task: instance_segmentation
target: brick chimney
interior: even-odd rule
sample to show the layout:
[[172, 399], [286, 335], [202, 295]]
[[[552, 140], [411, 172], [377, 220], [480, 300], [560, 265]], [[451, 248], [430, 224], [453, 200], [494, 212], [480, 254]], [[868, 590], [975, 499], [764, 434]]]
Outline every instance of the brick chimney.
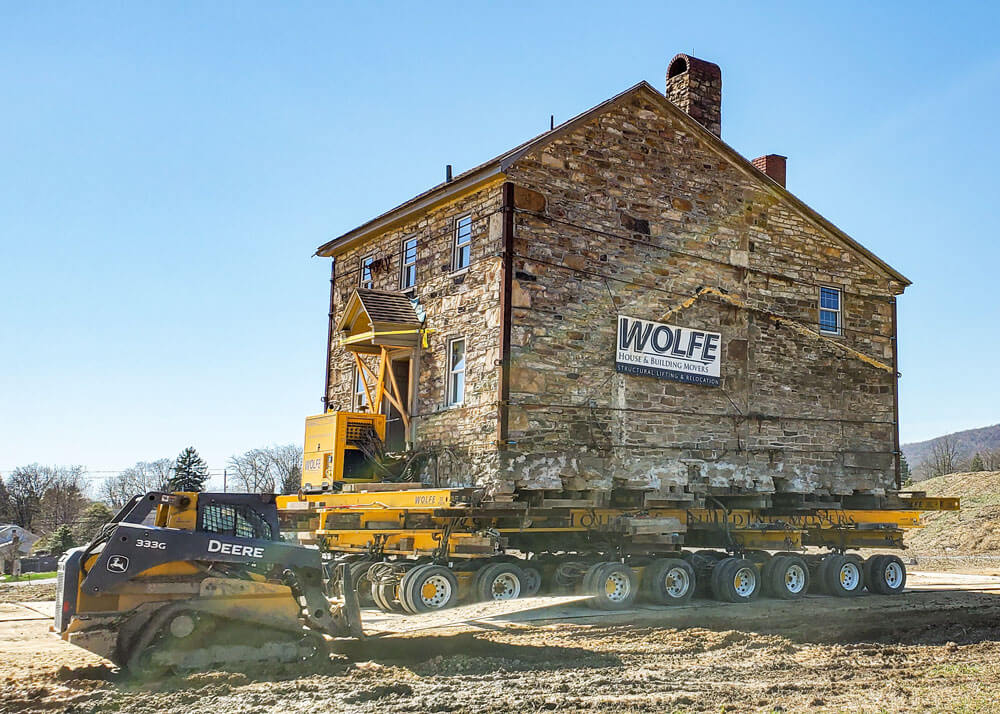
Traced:
[[718, 65], [683, 54], [677, 54], [668, 65], [665, 96], [674, 104], [717, 136], [721, 136], [721, 96], [722, 86], [721, 71]]
[[752, 161], [753, 165], [783, 187], [786, 187], [786, 165], [787, 157], [780, 155], [770, 154], [756, 158]]

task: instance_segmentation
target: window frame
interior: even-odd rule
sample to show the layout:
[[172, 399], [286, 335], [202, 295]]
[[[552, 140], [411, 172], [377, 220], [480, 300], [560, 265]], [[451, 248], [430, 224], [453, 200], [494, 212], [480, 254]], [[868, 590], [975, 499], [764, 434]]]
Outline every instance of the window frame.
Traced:
[[[374, 253], [363, 256], [361, 258], [359, 274], [359, 287], [369, 289], [374, 289], [374, 275], [371, 267], [374, 261], [375, 255]], [[365, 277], [366, 267], [368, 274], [368, 278], [366, 281]]]
[[363, 377], [361, 370], [355, 365], [352, 371], [353, 376], [352, 383], [352, 411], [359, 412], [362, 407], [371, 410], [371, 406], [367, 402], [367, 394], [364, 385], [360, 384]]
[[[819, 306], [818, 321], [819, 333], [830, 336], [842, 336], [844, 331], [843, 325], [844, 301], [843, 291], [841, 288], [829, 285], [819, 285], [818, 306]], [[837, 308], [834, 309], [824, 306], [823, 301], [824, 290], [833, 291], [837, 297]], [[831, 330], [823, 325], [823, 312], [834, 314], [836, 319], [836, 329]]]
[[[415, 288], [417, 284], [417, 264], [419, 252], [419, 240], [415, 235], [408, 237], [404, 237], [401, 242], [401, 249], [400, 290], [404, 292]], [[413, 242], [413, 259], [412, 263], [407, 263], [407, 244]], [[412, 273], [413, 279], [411, 284], [406, 283], [408, 268], [412, 268]]]
[[[473, 241], [473, 236], [472, 225], [473, 221], [471, 213], [468, 213], [455, 217], [454, 224], [452, 246], [452, 272], [456, 273], [468, 270], [471, 264], [471, 249]], [[461, 223], [466, 220], [468, 221], [468, 239], [467, 243], [459, 244], [459, 239]], [[463, 266], [459, 266], [459, 257], [461, 254], [461, 249], [467, 246], [469, 251], [468, 262]]]
[[[447, 348], [445, 359], [447, 379], [446, 384], [445, 407], [450, 408], [459, 407], [464, 405], [468, 358], [468, 339], [464, 336], [456, 336], [449, 339], [447, 343]], [[455, 400], [454, 387], [454, 376], [460, 371], [454, 369], [454, 365], [452, 361], [454, 345], [459, 342], [463, 343], [463, 366], [460, 372], [462, 374], [462, 386], [460, 398]]]

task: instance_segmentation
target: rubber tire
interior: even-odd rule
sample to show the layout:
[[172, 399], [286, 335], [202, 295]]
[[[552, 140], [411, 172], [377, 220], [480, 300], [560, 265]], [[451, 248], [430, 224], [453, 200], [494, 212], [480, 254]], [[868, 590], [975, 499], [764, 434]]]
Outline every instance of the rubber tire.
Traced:
[[373, 596], [376, 588], [380, 588], [379, 593], [379, 597], [376, 603], [383, 612], [392, 613], [404, 613], [406, 612], [397, 598], [397, 594], [398, 584], [393, 582], [378, 584], [373, 583]]
[[[588, 572], [590, 588], [586, 593], [592, 596], [586, 602], [592, 608], [608, 611], [623, 610], [632, 608], [638, 595], [638, 579], [634, 571], [624, 564], [617, 562], [605, 562], [593, 566]], [[607, 598], [606, 584], [609, 578], [616, 573], [624, 575], [627, 579], [629, 591], [623, 600], [614, 601]], [[584, 581], [588, 580], [586, 575]]]
[[596, 574], [601, 567], [614, 561], [601, 561], [591, 565], [586, 572], [578, 585], [578, 589], [581, 594], [590, 595], [594, 588], [593, 581]]
[[419, 564], [409, 569], [403, 576], [398, 587], [398, 600], [404, 611], [409, 614], [417, 614], [417, 611], [412, 603], [408, 601], [407, 595], [409, 591], [409, 584], [412, 577], [424, 569], [431, 567], [431, 564], [426, 563]]
[[[741, 558], [733, 558], [728, 562], [724, 561], [717, 577], [713, 574], [716, 596], [720, 601], [734, 603], [746, 603], [752, 601], [760, 594], [762, 582], [761, 574], [752, 561]], [[744, 568], [752, 569], [755, 580], [755, 587], [749, 595], [742, 595], [738, 593], [735, 587], [734, 579], [737, 573]]]
[[[409, 610], [415, 614], [437, 610], [447, 609], [455, 605], [458, 599], [458, 582], [453, 572], [447, 567], [440, 565], [424, 565], [413, 569], [406, 581], [406, 588], [400, 593], [400, 599]], [[451, 598], [441, 606], [433, 607], [425, 604], [420, 596], [421, 589], [426, 580], [436, 575], [444, 576], [449, 582], [451, 587]]]
[[527, 564], [520, 567], [525, 577], [522, 581], [522, 591], [519, 597], [532, 597], [538, 594], [541, 589], [543, 576], [541, 570], [533, 565]]
[[818, 566], [810, 574], [810, 592], [816, 594], [829, 595], [827, 588], [827, 575], [830, 565], [832, 557], [837, 554], [831, 553], [824, 557]]
[[[655, 560], [644, 569], [642, 580], [642, 590], [646, 599], [653, 603], [663, 605], [680, 605], [688, 603], [693, 596], [697, 586], [696, 577], [694, 569], [688, 562], [677, 558], [664, 558]], [[668, 590], [665, 579], [668, 573], [678, 568], [683, 569], [688, 576], [689, 586], [684, 594], [680, 596], [671, 595]]]
[[709, 593], [712, 598], [719, 601], [726, 602], [720, 595], [720, 579], [722, 575], [722, 571], [738, 559], [733, 557], [727, 557], [717, 561], [710, 574], [709, 587]]
[[[901, 593], [905, 589], [906, 581], [906, 571], [905, 566], [899, 557], [891, 554], [887, 554], [874, 557], [871, 569], [873, 579], [872, 583], [877, 593], [885, 595], [893, 595]], [[902, 573], [902, 577], [900, 583], [897, 587], [893, 588], [886, 582], [885, 573], [890, 564], [898, 565]]]
[[872, 584], [874, 582], [873, 567], [874, 561], [881, 556], [878, 554], [871, 556], [863, 561], [863, 567], [865, 582], [865, 586], [868, 591], [875, 594], [879, 594], [877, 590], [873, 589]]
[[[769, 578], [765, 575], [765, 584], [772, 598], [786, 600], [793, 600], [802, 598], [808, 592], [810, 576], [807, 564], [800, 556], [794, 555], [790, 556], [776, 556], [771, 562], [775, 562], [770, 571]], [[797, 592], [793, 592], [788, 589], [786, 583], [786, 577], [788, 570], [794, 565], [798, 565], [802, 570], [805, 580], [804, 586]]]
[[493, 562], [480, 568], [475, 577], [473, 591], [475, 601], [491, 601], [498, 600], [493, 591], [493, 583], [502, 573], [509, 573], [518, 579], [518, 593], [512, 599], [516, 599], [523, 596], [523, 584], [525, 580], [523, 572], [519, 566], [510, 562], [500, 561], [502, 562]]
[[351, 571], [351, 580], [358, 593], [360, 607], [367, 607], [374, 604], [370, 597], [370, 582], [367, 577], [368, 570], [375, 561], [368, 559], [363, 559], [350, 563], [349, 567]]
[[371, 582], [371, 594], [375, 607], [382, 612], [389, 612], [391, 611], [386, 603], [382, 600], [382, 596], [380, 584], [376, 582]]
[[763, 564], [761, 571], [762, 585], [761, 592], [763, 596], [777, 598], [781, 596], [771, 585], [778, 582], [774, 577], [774, 570], [779, 567], [779, 562], [785, 556], [775, 555]]
[[[830, 555], [831, 561], [825, 572], [827, 593], [836, 597], [856, 597], [864, 590], [864, 581], [863, 566], [851, 558], [841, 555]], [[844, 567], [851, 565], [857, 568], [858, 584], [852, 591], [845, 588], [840, 577]]]

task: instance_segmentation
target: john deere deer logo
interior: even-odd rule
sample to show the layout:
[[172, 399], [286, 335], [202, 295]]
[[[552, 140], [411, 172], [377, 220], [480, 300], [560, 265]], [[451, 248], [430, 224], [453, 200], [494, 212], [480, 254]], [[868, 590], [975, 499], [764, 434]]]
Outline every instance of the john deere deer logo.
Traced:
[[116, 555], [111, 557], [107, 563], [107, 568], [110, 572], [119, 573], [123, 573], [128, 569], [129, 563], [129, 559], [124, 556]]

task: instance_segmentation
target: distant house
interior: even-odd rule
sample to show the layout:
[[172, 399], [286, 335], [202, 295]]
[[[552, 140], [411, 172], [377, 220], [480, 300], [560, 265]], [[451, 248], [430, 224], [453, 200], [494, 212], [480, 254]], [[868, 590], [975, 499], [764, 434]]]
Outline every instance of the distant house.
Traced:
[[18, 573], [17, 561], [30, 553], [32, 547], [40, 538], [15, 524], [0, 525], [0, 571], [4, 574]]
[[[715, 65], [681, 53], [669, 63], [664, 94], [644, 81], [513, 149], [428, 190], [318, 248], [317, 254], [334, 259], [324, 401], [328, 410], [367, 410], [372, 377], [395, 381], [400, 399], [380, 405], [389, 418], [389, 447], [426, 451], [425, 482], [480, 487], [492, 498], [612, 498], [630, 504], [702, 503], [711, 496], [737, 504], [748, 494], [776, 503], [811, 497], [868, 503], [895, 487], [898, 474], [896, 299], [911, 282], [794, 196], [786, 187], [786, 158], [773, 153], [748, 161], [721, 139], [721, 71]], [[383, 370], [370, 361], [388, 353]]]

